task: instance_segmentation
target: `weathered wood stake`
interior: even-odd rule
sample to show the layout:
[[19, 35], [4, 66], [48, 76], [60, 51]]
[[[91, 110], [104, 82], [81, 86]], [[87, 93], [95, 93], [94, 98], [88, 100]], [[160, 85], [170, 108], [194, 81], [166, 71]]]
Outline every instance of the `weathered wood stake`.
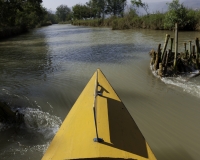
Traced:
[[176, 73], [177, 61], [178, 47], [178, 25], [176, 22], [175, 27], [175, 48], [174, 61], [174, 69]]
[[191, 59], [192, 49], [192, 41], [189, 41], [189, 59]]
[[195, 45], [193, 45], [192, 48], [192, 54], [194, 58], [195, 55]]
[[171, 52], [172, 52], [170, 48], [167, 53], [166, 62], [165, 61], [165, 65], [166, 67], [169, 61], [169, 57], [171, 56]]
[[165, 66], [165, 62], [167, 54], [167, 52], [166, 50], [163, 56], [162, 63], [163, 66]]
[[168, 65], [168, 61], [171, 53], [171, 50], [169, 49], [166, 56], [166, 59], [164, 67], [164, 74], [166, 74]]
[[157, 65], [158, 67], [158, 62], [159, 56], [157, 51], [156, 53], [156, 57], [154, 65], [154, 70], [155, 72], [158, 68]]
[[159, 62], [161, 49], [161, 44], [159, 44], [158, 47], [156, 54], [156, 57], [154, 65], [154, 69], [155, 71], [160, 67], [157, 65], [161, 62]]
[[153, 65], [155, 62], [156, 57], [155, 52], [154, 50], [151, 51], [152, 55], [150, 64]]
[[184, 44], [184, 49], [186, 53], [187, 48], [186, 47], [187, 43], [185, 41]]
[[[193, 46], [192, 41], [189, 41], [189, 45], [187, 48], [187, 42], [183, 43], [184, 47], [184, 51], [180, 53], [178, 53], [178, 25], [176, 22], [175, 27], [175, 38], [171, 38], [171, 45], [167, 52], [167, 47], [170, 36], [171, 35], [166, 34], [165, 41], [163, 49], [161, 49], [161, 44], [158, 45], [157, 52], [153, 51], [152, 49], [150, 53], [151, 57], [151, 66], [154, 66], [153, 70], [156, 71], [157, 75], [161, 77], [166, 76], [172, 76], [185, 75], [185, 73], [190, 73], [194, 71], [194, 70], [198, 70], [199, 72], [195, 76], [200, 76], [200, 47], [200, 43], [198, 38], [196, 38], [195, 43]], [[175, 51], [173, 52], [172, 53], [173, 43], [175, 44]]]
[[198, 69], [199, 65], [199, 50], [200, 52], [199, 45], [199, 40], [200, 39], [196, 38], [196, 46], [197, 50], [196, 55], [196, 66]]
[[170, 36], [171, 35], [166, 34], [166, 35], [163, 51], [162, 49], [161, 60], [162, 60], [166, 50]]
[[171, 38], [171, 44], [170, 49], [172, 52], [174, 38]]

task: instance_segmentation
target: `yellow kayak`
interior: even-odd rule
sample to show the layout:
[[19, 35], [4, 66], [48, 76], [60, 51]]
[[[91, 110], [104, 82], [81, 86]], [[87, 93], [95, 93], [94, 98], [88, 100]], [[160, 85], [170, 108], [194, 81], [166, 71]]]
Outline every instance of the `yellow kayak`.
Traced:
[[42, 160], [60, 160], [83, 159], [122, 159], [145, 160], [156, 160], [155, 156], [147, 143], [141, 132], [126, 108], [107, 80], [102, 72], [98, 69], [94, 74], [88, 83], [75, 103], [61, 126], [43, 157]]

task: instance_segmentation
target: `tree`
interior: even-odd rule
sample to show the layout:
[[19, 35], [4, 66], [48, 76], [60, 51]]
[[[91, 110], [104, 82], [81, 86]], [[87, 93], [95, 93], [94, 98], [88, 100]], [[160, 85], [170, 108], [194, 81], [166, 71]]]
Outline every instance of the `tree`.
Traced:
[[77, 5], [73, 6], [72, 11], [73, 9], [73, 18], [76, 19], [82, 19], [91, 18], [92, 15], [90, 14], [92, 13], [91, 10], [93, 8], [91, 8], [86, 5], [76, 4]]
[[[168, 12], [166, 13], [164, 25], [165, 29], [166, 29], [172, 30], [174, 27], [175, 23], [178, 23], [180, 31], [181, 30], [191, 30], [188, 28], [189, 24], [189, 20], [190, 22], [188, 15], [188, 11], [189, 11], [186, 7], [185, 8], [183, 4], [180, 4], [179, 0], [174, 0], [170, 3], [167, 3], [168, 7]], [[191, 21], [190, 23], [192, 23]]]
[[71, 9], [66, 5], [61, 5], [57, 7], [56, 10], [56, 14], [58, 18], [59, 21], [63, 21], [63, 22], [67, 20], [70, 20], [71, 16], [70, 18], [69, 16], [71, 12]]
[[137, 8], [139, 8], [140, 7], [144, 9], [148, 16], [149, 14], [149, 7], [147, 3], [144, 3], [140, 0], [131, 0], [132, 5]]
[[19, 26], [29, 27], [33, 27], [42, 21], [44, 17], [43, 7], [41, 6], [42, 0], [6, 0], [2, 1], [2, 0], [0, 2], [0, 26], [8, 27]]
[[106, 11], [107, 14], [110, 14], [114, 16], [121, 16], [123, 17], [124, 10], [126, 5], [126, 0], [107, 0], [107, 4]]
[[85, 4], [90, 8], [90, 11], [93, 18], [97, 18], [96, 17], [104, 19], [106, 4], [106, 0], [90, 0], [90, 1]]
[[55, 14], [54, 14], [52, 10], [47, 10], [45, 7], [44, 9], [46, 13], [45, 16], [45, 21], [48, 22], [53, 23], [51, 24], [56, 24], [57, 22], [57, 18]]

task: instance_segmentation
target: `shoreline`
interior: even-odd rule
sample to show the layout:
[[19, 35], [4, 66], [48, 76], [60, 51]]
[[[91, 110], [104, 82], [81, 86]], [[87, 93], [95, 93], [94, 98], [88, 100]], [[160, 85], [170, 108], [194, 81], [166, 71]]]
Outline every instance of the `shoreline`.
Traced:
[[28, 29], [27, 29], [23, 27], [6, 27], [8, 28], [4, 28], [0, 29], [0, 40], [2, 40], [13, 37], [23, 34], [28, 32]]
[[[71, 25], [76, 26], [81, 26], [92, 27], [111, 28], [113, 30], [124, 30], [139, 29], [155, 30], [164, 31], [173, 31], [171, 30], [165, 29], [163, 28], [151, 27], [147, 25], [146, 27], [146, 25], [138, 26], [127, 26], [126, 24], [118, 25], [120, 24], [116, 22], [109, 24], [103, 25], [105, 24], [98, 25], [89, 21], [82, 22], [83, 20], [80, 22], [71, 23]], [[180, 30], [180, 32], [196, 32], [200, 31], [200, 26], [195, 30]]]
[[[16, 26], [14, 27], [10, 27], [0, 28], [0, 41], [10, 38], [18, 36], [26, 33], [29, 32], [30, 29], [34, 29], [32, 28], [28, 28], [24, 26]], [[40, 26], [34, 27], [37, 28], [44, 27], [52, 25], [52, 23], [47, 23], [43, 24]]]
[[[74, 26], [80, 26], [93, 27], [110, 28], [113, 30], [122, 30], [141, 29], [148, 29], [153, 30], [168, 31], [168, 30], [163, 28], [157, 27], [152, 27], [147, 24], [143, 23], [140, 24], [142, 25], [132, 25], [125, 23], [120, 23], [121, 20], [125, 20], [120, 18], [118, 19], [114, 19], [114, 21], [111, 17], [111, 19], [105, 19], [103, 22], [101, 19], [87, 20], [77, 20], [70, 23], [57, 23], [60, 24], [70, 24]], [[31, 28], [21, 27], [18, 26], [14, 27], [0, 28], [0, 41], [17, 36], [21, 35], [28, 32]], [[191, 31], [191, 30], [182, 30], [179, 32], [185, 32], [192, 31], [190, 32], [196, 32], [200, 31], [200, 26], [198, 26], [196, 30]], [[49, 26], [54, 24], [47, 23], [35, 28], [37, 28]]]

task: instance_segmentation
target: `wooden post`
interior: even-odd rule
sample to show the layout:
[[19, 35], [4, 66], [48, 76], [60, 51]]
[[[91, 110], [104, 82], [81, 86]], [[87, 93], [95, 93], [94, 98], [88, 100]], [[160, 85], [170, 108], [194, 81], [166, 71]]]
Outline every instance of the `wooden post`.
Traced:
[[168, 64], [169, 58], [171, 54], [172, 51], [169, 49], [167, 55], [165, 65], [166, 67]]
[[199, 40], [200, 39], [196, 38], [196, 49], [197, 47], [196, 56], [196, 65], [198, 69], [199, 67], [199, 50], [200, 52], [199, 45]]
[[174, 69], [176, 73], [177, 64], [177, 60], [178, 48], [178, 25], [176, 22], [175, 27], [175, 48], [174, 61]]
[[187, 49], [186, 46], [187, 45], [185, 41], [184, 44], [185, 53]]
[[150, 53], [151, 55], [151, 60], [150, 65], [152, 66], [155, 62], [156, 57], [155, 56], [155, 51], [153, 50], [152, 49]]
[[167, 55], [167, 51], [166, 51], [163, 56], [162, 63], [163, 66], [165, 66], [165, 60]]
[[170, 35], [166, 34], [166, 36], [163, 50], [162, 51], [161, 60], [162, 60], [167, 47], [168, 41], [170, 37]]
[[168, 61], [171, 53], [171, 50], [169, 49], [166, 56], [166, 59], [164, 67], [164, 74], [166, 74], [167, 69], [168, 65]]
[[192, 50], [192, 54], [194, 58], [195, 56], [195, 45], [193, 45]]
[[161, 44], [158, 45], [157, 53], [159, 53], [161, 49]]
[[189, 41], [189, 60], [191, 58], [192, 50], [192, 41]]
[[185, 49], [183, 56], [184, 59], [188, 58], [187, 57], [187, 44], [188, 43], [184, 42], [184, 51]]
[[156, 57], [154, 65], [154, 69], [155, 71], [159, 68], [158, 64], [160, 63], [159, 59], [160, 61], [160, 49], [161, 51], [160, 47], [161, 49], [161, 44], [159, 44], [158, 47], [156, 55]]
[[171, 38], [171, 44], [170, 49], [172, 52], [174, 38]]
[[154, 71], [155, 71], [159, 68], [157, 67], [158, 65], [158, 61], [159, 57], [157, 51], [156, 53], [156, 57], [154, 65]]

